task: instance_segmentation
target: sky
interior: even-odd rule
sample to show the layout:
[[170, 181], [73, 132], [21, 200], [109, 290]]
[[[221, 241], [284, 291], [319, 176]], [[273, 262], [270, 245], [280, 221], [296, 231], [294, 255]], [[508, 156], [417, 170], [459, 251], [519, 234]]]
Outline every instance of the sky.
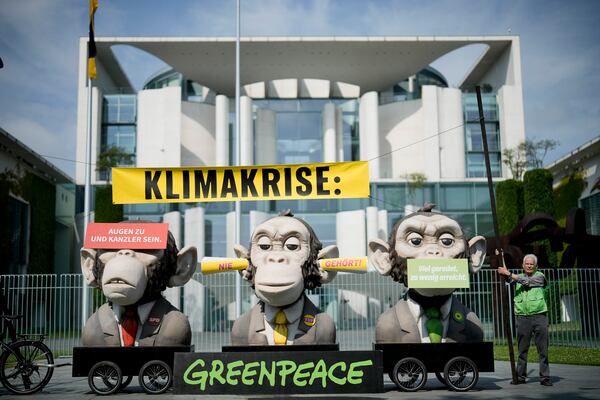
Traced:
[[[534, 140], [553, 139], [561, 144], [544, 159], [547, 164], [565, 155], [578, 146], [600, 135], [600, 0], [490, 0], [484, 1], [462, 0], [443, 1], [369, 0], [241, 0], [241, 36], [433, 36], [516, 35], [520, 36], [526, 138]], [[78, 48], [79, 37], [88, 35], [88, 0], [0, 0], [0, 57], [5, 65], [0, 71], [0, 126], [74, 178], [76, 158], [76, 121]], [[96, 36], [235, 36], [235, 0], [101, 0], [96, 15]], [[115, 53], [134, 85], [139, 88], [148, 76], [164, 65], [158, 60], [137, 50], [121, 46]], [[476, 45], [453, 52], [432, 64], [447, 77], [451, 86], [456, 86], [482, 50]]]

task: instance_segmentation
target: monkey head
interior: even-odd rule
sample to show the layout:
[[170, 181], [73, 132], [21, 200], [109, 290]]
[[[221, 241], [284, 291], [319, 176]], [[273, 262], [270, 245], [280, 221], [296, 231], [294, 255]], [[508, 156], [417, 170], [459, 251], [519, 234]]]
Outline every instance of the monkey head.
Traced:
[[182, 286], [190, 279], [196, 268], [197, 258], [196, 248], [189, 246], [178, 252], [174, 238], [169, 231], [167, 242], [167, 248], [163, 250], [121, 249], [95, 249], [81, 248], [81, 265], [82, 271], [88, 285], [100, 288], [109, 301], [124, 306], [154, 300], [168, 287]]
[[[389, 275], [396, 281], [407, 284], [407, 259], [448, 258], [468, 258], [470, 274], [478, 272], [482, 265], [486, 254], [486, 242], [484, 237], [477, 236], [467, 241], [460, 225], [453, 219], [442, 214], [432, 212], [434, 205], [429, 204], [418, 211], [405, 217], [396, 223], [387, 243], [378, 239], [369, 242], [369, 247], [372, 252], [370, 258], [371, 264], [383, 275]], [[414, 289], [420, 294], [429, 297], [447, 295], [455, 290], [450, 288], [440, 288], [438, 289]]]
[[249, 259], [249, 267], [241, 273], [243, 278], [249, 281], [254, 289], [257, 297], [266, 303], [276, 307], [282, 307], [293, 303], [300, 298], [305, 289], [312, 289], [330, 281], [336, 276], [335, 272], [321, 270], [317, 259], [338, 257], [338, 247], [334, 245], [323, 248], [312, 228], [304, 221], [294, 217], [291, 212], [287, 211], [276, 217], [270, 219], [257, 226], [251, 237], [250, 250], [238, 244], [235, 248], [236, 256]]

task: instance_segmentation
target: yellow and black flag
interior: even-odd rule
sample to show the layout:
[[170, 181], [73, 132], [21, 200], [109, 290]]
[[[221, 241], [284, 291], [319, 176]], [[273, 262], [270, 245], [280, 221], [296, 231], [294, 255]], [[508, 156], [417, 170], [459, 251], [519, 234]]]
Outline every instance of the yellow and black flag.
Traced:
[[88, 77], [92, 80], [96, 78], [96, 64], [95, 59], [97, 51], [94, 36], [94, 16], [95, 12], [98, 7], [98, 0], [90, 0], [89, 17], [89, 31], [88, 54]]

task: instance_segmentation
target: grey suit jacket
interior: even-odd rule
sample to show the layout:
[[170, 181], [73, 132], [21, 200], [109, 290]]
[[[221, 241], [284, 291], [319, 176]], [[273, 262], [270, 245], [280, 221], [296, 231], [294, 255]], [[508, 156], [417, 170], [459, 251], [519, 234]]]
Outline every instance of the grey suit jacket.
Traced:
[[[326, 313], [322, 313], [306, 296], [304, 299], [304, 305], [296, 336], [293, 341], [293, 345], [323, 344], [334, 344], [336, 340], [336, 330], [334, 322]], [[245, 313], [238, 319], [234, 323], [231, 334], [231, 343], [235, 346], [258, 345], [268, 345], [267, 337], [262, 333], [265, 329], [264, 313], [261, 310], [261, 305], [257, 304], [249, 311]], [[312, 326], [307, 325], [302, 317], [307, 314], [315, 316], [315, 324]]]
[[[417, 323], [410, 311], [406, 300], [402, 299], [395, 306], [389, 309], [380, 316], [377, 322], [376, 329], [376, 343], [421, 343], [421, 338]], [[478, 342], [483, 341], [483, 330], [479, 319], [476, 314], [460, 303], [457, 298], [453, 296], [449, 319], [448, 329], [445, 338], [446, 342]]]
[[[139, 346], [166, 346], [191, 345], [191, 329], [187, 317], [180, 312], [164, 298], [160, 297], [155, 303], [150, 312], [147, 319], [143, 325], [139, 339]], [[82, 341], [82, 346], [120, 346], [119, 328], [110, 304], [105, 302], [88, 320], [83, 330]]]

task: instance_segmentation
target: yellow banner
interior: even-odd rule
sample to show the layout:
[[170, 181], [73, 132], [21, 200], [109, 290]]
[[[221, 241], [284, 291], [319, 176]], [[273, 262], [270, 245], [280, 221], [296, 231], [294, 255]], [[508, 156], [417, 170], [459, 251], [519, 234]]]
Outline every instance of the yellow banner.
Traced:
[[244, 201], [259, 200], [364, 198], [369, 196], [369, 177], [367, 161], [289, 165], [278, 165], [231, 167], [133, 168], [112, 168], [113, 186], [113, 203], [118, 204], [191, 202], [218, 202], [239, 200]]
[[343, 272], [367, 273], [367, 257], [359, 257], [357, 258], [341, 258], [323, 259], [319, 260], [320, 265], [321, 269], [325, 270]]
[[248, 259], [239, 259], [241, 258], [231, 259], [222, 258], [204, 257], [201, 263], [201, 272], [204, 274], [209, 274], [213, 273], [234, 271], [239, 270], [243, 270], [247, 268], [249, 264]]

